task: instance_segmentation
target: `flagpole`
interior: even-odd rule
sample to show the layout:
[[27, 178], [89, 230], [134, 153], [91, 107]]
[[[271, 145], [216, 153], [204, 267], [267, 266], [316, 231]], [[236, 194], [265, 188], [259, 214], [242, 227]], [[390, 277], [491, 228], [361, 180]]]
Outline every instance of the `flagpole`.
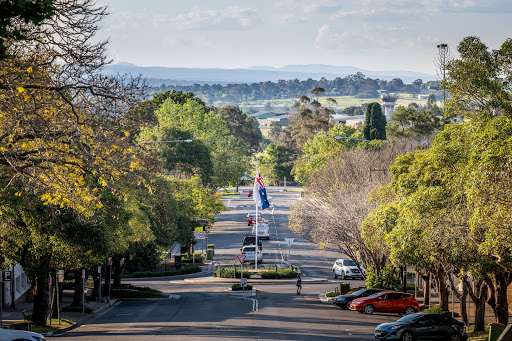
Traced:
[[[255, 226], [255, 244], [256, 248], [255, 257], [255, 265], [256, 275], [257, 273], [257, 266], [258, 264], [257, 255], [259, 251], [258, 238], [258, 213], [258, 203], [256, 200], [256, 207]], [[258, 178], [258, 163], [256, 166], [256, 178]], [[253, 188], [253, 195], [255, 194], [256, 188], [257, 186], [254, 186], [255, 188]], [[255, 182], [256, 184], [256, 179]]]

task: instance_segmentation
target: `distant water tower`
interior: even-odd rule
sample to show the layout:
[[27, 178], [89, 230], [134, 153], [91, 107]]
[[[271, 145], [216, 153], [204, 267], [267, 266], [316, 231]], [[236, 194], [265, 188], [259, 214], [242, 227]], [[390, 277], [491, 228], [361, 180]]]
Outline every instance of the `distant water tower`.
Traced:
[[384, 105], [386, 119], [389, 120], [390, 116], [392, 115], [394, 111], [394, 107], [396, 106], [396, 102], [398, 97], [396, 95], [384, 94], [382, 95], [383, 107]]

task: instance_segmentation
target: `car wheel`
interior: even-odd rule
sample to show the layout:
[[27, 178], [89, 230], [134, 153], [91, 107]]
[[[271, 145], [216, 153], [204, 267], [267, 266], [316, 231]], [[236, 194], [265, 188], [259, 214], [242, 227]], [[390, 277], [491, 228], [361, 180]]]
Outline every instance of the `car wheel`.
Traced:
[[337, 279], [337, 275], [334, 269], [333, 272], [333, 278], [336, 279]]
[[407, 307], [405, 310], [405, 315], [407, 315], [412, 314], [416, 312], [414, 308], [412, 307]]
[[413, 341], [414, 339], [414, 338], [413, 334], [409, 331], [405, 331], [402, 335], [400, 340], [403, 341]]
[[367, 314], [373, 314], [375, 310], [374, 306], [369, 304], [370, 305], [366, 305], [364, 309], [364, 313]]
[[461, 334], [455, 333], [451, 335], [450, 336], [449, 340], [452, 341], [462, 341], [462, 337], [459, 335]]

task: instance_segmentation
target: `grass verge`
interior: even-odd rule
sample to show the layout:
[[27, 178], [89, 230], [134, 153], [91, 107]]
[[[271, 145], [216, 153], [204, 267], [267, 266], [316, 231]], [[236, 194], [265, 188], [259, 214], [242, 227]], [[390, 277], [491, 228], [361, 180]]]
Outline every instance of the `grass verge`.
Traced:
[[122, 299], [125, 298], [162, 298], [168, 296], [160, 291], [147, 287], [129, 286], [128, 287], [118, 288], [113, 288], [110, 295], [114, 298]]

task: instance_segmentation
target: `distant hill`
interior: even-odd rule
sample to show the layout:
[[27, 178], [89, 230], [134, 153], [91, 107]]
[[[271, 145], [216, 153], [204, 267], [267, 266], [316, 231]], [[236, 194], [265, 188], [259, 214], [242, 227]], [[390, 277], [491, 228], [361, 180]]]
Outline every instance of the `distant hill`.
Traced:
[[362, 73], [368, 78], [390, 80], [398, 77], [408, 84], [417, 79], [421, 79], [425, 82], [432, 80], [436, 80], [437, 76], [422, 73], [402, 70], [377, 71], [365, 70], [350, 66], [335, 66], [318, 64], [304, 65], [289, 65], [278, 68], [267, 66], [255, 66], [245, 69], [198, 68], [143, 67], [124, 62], [105, 66], [104, 73], [109, 75], [122, 74], [140, 75], [148, 79], [149, 85], [159, 85], [163, 84], [172, 85], [211, 84], [250, 83], [295, 79], [305, 80], [309, 78], [318, 80], [323, 77], [329, 80], [339, 77], [343, 78], [351, 74]]

